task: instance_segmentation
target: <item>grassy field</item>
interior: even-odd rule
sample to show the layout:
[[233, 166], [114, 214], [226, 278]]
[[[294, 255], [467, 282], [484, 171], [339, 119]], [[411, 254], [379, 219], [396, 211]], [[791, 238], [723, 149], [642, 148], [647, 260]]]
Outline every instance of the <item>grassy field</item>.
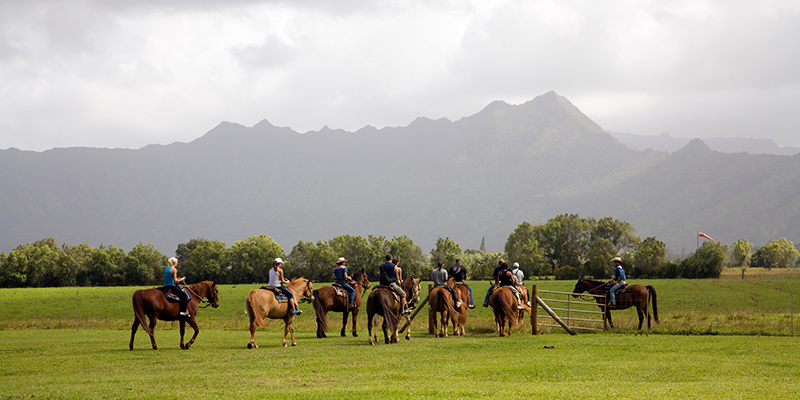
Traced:
[[[249, 339], [244, 303], [247, 292], [258, 285], [221, 285], [219, 309], [204, 308], [197, 317], [202, 330], [194, 347], [187, 351], [179, 350], [177, 324], [159, 322], [155, 332], [161, 351], [151, 351], [146, 333], [138, 331], [134, 351], [127, 350], [132, 319], [131, 296], [135, 288], [0, 289], [0, 398], [243, 398], [493, 398], [504, 397], [630, 399], [795, 399], [800, 398], [800, 339], [791, 335], [790, 293], [797, 298], [800, 276], [791, 271], [748, 271], [744, 280], [736, 269], [715, 280], [637, 280], [630, 283], [651, 284], [657, 288], [661, 323], [647, 334], [635, 331], [636, 313], [631, 309], [614, 313], [616, 330], [570, 336], [555, 328], [533, 337], [527, 324], [516, 329], [511, 337], [499, 338], [494, 330], [491, 311], [480, 306], [471, 311], [466, 336], [437, 339], [428, 334], [424, 313], [413, 322], [412, 340], [393, 345], [367, 343], [364, 311], [360, 318], [359, 338], [338, 337], [340, 314], [329, 314], [331, 330], [327, 339], [316, 339], [312, 306], [305, 304], [296, 324], [298, 347], [281, 348], [282, 321], [278, 321], [256, 333], [260, 349], [246, 350]], [[571, 291], [574, 281], [537, 281], [540, 290]], [[472, 281], [477, 305], [481, 303], [488, 284]]]

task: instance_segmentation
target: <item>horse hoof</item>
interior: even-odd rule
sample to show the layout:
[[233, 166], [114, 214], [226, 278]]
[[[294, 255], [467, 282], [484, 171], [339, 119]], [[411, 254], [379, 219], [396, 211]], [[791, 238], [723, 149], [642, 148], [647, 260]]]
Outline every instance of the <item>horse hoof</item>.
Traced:
[[358, 334], [355, 332], [353, 332], [352, 335], [354, 337], [358, 337]]
[[295, 347], [298, 345], [296, 343], [291, 343], [293, 344], [290, 346]]
[[341, 332], [343, 333], [340, 333], [341, 338], [342, 337], [346, 337], [346, 333], [345, 332]]

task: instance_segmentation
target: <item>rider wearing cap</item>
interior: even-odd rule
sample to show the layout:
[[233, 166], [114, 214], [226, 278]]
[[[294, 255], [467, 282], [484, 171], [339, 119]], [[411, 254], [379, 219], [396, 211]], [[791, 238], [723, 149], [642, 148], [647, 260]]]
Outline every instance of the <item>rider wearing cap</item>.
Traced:
[[352, 280], [348, 274], [348, 270], [345, 264], [348, 261], [343, 257], [339, 257], [337, 264], [333, 272], [335, 283], [339, 285], [344, 289], [348, 291], [349, 299], [349, 307], [354, 308], [355, 290], [348, 282]]
[[622, 266], [622, 261], [620, 257], [615, 257], [610, 260], [615, 264], [615, 273], [614, 284], [609, 291], [609, 304], [612, 306], [616, 306], [615, 291], [621, 287], [627, 285], [625, 272]]
[[282, 268], [283, 261], [281, 258], [277, 258], [273, 261], [273, 265], [269, 272], [269, 280], [268, 287], [278, 289], [287, 297], [292, 314], [297, 315], [302, 313], [302, 310], [299, 310], [298, 304], [296, 299], [289, 289], [282, 285], [286, 283], [290, 283], [289, 279], [284, 278], [284, 272]]

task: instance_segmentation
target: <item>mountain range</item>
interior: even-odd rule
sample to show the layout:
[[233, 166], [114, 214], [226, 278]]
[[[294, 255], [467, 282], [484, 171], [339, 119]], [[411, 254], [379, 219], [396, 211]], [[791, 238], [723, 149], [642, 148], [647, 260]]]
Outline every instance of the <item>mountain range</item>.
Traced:
[[377, 129], [367, 126], [355, 132], [329, 129], [300, 133], [262, 121], [250, 128], [225, 121], [192, 142], [149, 146], [139, 149], [58, 148], [42, 152], [0, 149], [0, 224], [0, 251], [50, 236], [64, 244], [115, 245], [128, 250], [138, 243], [152, 243], [164, 254], [173, 254], [178, 245], [198, 237], [222, 241], [229, 245], [254, 235], [267, 234], [283, 246], [287, 254], [298, 241], [328, 240], [338, 235], [408, 236], [427, 252], [439, 237], [449, 237], [465, 248], [478, 248], [483, 237], [488, 251], [501, 251], [509, 234], [524, 220], [538, 225], [561, 213], [599, 218], [610, 216], [632, 223], [641, 237], [656, 236], [678, 255], [694, 251], [700, 230], [727, 244], [743, 238], [759, 246], [783, 236], [796, 242], [800, 235], [800, 155], [789, 156], [718, 152], [699, 140], [692, 140], [676, 151], [640, 150], [624, 143], [600, 127], [565, 98], [551, 91], [517, 106], [496, 100], [477, 113], [457, 120], [418, 118], [407, 126]]

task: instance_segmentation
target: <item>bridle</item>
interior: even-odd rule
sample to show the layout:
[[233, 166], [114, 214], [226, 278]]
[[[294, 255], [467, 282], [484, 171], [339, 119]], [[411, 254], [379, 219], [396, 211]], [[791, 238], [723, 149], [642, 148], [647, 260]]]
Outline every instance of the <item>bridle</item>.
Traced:
[[199, 295], [194, 289], [192, 289], [190, 285], [183, 286], [188, 289], [189, 293], [190, 291], [196, 299], [197, 298], [200, 303], [204, 303], [206, 305], [202, 306], [198, 306], [198, 308], [207, 308], [207, 307], [212, 305], [210, 302], [206, 301], [204, 297]]

